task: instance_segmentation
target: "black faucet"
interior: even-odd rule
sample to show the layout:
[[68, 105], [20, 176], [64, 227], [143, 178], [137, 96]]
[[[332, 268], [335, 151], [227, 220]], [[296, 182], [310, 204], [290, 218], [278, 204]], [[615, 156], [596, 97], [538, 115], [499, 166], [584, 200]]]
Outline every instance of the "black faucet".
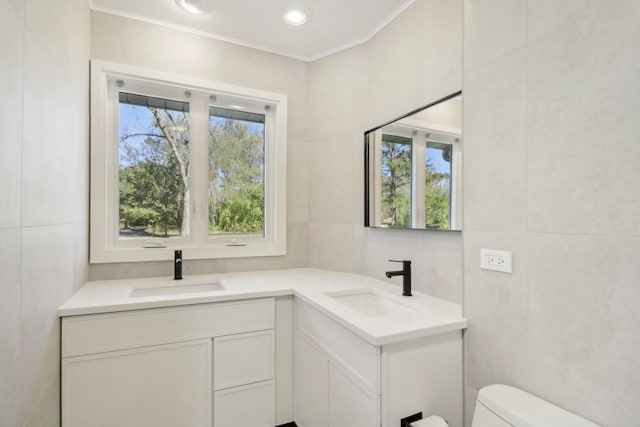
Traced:
[[388, 279], [394, 276], [403, 276], [403, 289], [402, 296], [412, 296], [411, 289], [411, 260], [388, 260], [391, 262], [402, 262], [403, 268], [402, 270], [392, 271], [387, 271], [385, 274]]
[[175, 250], [174, 255], [174, 280], [182, 280], [182, 265], [183, 261], [182, 256], [182, 250]]

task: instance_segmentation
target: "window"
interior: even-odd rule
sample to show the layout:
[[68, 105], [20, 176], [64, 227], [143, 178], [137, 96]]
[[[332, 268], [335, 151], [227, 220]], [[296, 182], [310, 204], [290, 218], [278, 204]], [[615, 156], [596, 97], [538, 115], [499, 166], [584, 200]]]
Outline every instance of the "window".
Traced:
[[286, 235], [286, 96], [278, 94], [176, 76], [143, 69], [98, 61], [92, 61], [91, 201], [91, 263], [170, 260], [174, 249], [181, 248], [186, 259], [285, 255]]
[[189, 103], [157, 98], [119, 91], [119, 165], [118, 169], [119, 181], [119, 239], [189, 238], [190, 233], [189, 220], [190, 204], [190, 182], [189, 143], [190, 139], [189, 116]]
[[427, 138], [426, 142], [425, 159], [425, 212], [423, 228], [448, 229], [452, 229], [453, 195], [452, 189], [453, 179], [453, 171], [452, 162], [453, 144], [434, 141]]
[[210, 107], [209, 122], [209, 236], [213, 238], [230, 236], [239, 237], [264, 237], [264, 167], [265, 163], [264, 148], [265, 115], [214, 107]]

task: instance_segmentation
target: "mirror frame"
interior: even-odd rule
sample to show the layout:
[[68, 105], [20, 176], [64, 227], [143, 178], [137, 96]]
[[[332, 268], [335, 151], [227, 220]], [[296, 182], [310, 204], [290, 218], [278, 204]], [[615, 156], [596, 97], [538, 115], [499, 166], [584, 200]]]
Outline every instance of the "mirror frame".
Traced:
[[[371, 160], [370, 155], [371, 143], [368, 136], [373, 132], [420, 112], [431, 107], [462, 95], [462, 91], [460, 90], [421, 107], [415, 109], [401, 116], [386, 122], [380, 125], [365, 131], [364, 134], [364, 140], [365, 144], [364, 149], [364, 226], [370, 228], [388, 228], [386, 227], [375, 227], [370, 224], [370, 181], [371, 177], [370, 168]], [[411, 230], [448, 231], [455, 231], [460, 232], [462, 228], [452, 229], [420, 228], [397, 228], [395, 227], [390, 229]]]

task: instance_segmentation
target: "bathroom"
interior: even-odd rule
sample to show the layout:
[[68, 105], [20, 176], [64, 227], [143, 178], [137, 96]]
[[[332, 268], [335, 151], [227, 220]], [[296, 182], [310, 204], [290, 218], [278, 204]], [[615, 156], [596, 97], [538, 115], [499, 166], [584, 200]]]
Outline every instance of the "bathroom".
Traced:
[[[632, 144], [640, 127], [639, 58], [633, 53], [640, 40], [640, 4], [631, 0], [586, 1], [504, 0], [490, 2], [417, 0], [370, 40], [313, 61], [299, 60], [93, 9], [85, 0], [0, 0], [2, 107], [0, 157], [0, 255], [3, 273], [0, 309], [0, 426], [59, 426], [60, 411], [60, 324], [56, 310], [88, 281], [172, 275], [172, 262], [89, 264], [89, 60], [94, 58], [287, 94], [288, 100], [287, 256], [261, 258], [185, 260], [184, 275], [311, 267], [383, 278], [389, 259], [412, 259], [414, 289], [462, 305], [469, 324], [464, 336], [465, 421], [469, 426], [477, 391], [488, 384], [503, 383], [519, 387], [604, 426], [635, 426], [640, 415], [639, 339], [633, 327], [640, 325], [640, 272], [635, 261], [640, 250], [638, 148]], [[464, 96], [463, 232], [444, 232], [365, 229], [362, 224], [363, 131], [462, 88]], [[479, 269], [479, 252], [483, 248], [512, 251], [513, 274], [500, 274]]]

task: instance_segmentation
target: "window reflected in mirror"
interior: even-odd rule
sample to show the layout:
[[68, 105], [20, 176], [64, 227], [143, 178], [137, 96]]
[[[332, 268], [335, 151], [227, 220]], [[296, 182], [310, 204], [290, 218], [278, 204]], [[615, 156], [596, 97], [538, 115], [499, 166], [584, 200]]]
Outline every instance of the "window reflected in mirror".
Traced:
[[383, 133], [381, 147], [381, 189], [382, 195], [381, 224], [390, 227], [409, 227], [411, 218], [411, 181], [412, 139], [400, 136]]
[[365, 226], [387, 228], [461, 230], [461, 165], [462, 149], [461, 118], [462, 114], [461, 93], [458, 92], [400, 118], [365, 133], [366, 192], [365, 199]]

